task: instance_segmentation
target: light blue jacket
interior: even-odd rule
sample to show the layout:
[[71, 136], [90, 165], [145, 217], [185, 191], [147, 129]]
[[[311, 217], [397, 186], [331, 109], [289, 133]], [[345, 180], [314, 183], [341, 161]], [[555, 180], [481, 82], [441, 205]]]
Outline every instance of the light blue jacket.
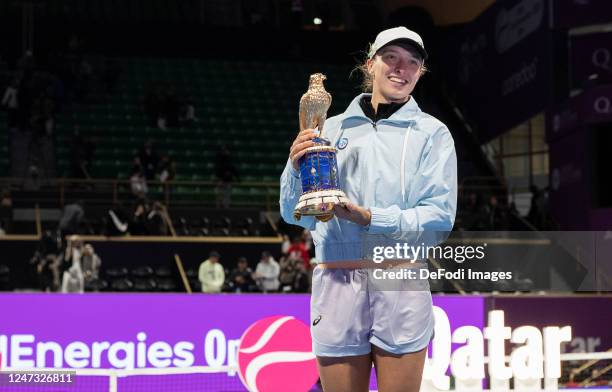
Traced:
[[367, 244], [371, 244], [374, 237], [383, 237], [390, 241], [401, 241], [408, 233], [423, 232], [451, 232], [455, 220], [457, 193], [457, 164], [453, 138], [445, 125], [435, 118], [421, 111], [413, 97], [389, 118], [373, 123], [363, 112], [359, 104], [362, 94], [354, 99], [344, 113], [327, 119], [324, 126], [324, 136], [338, 149], [337, 156], [340, 187], [351, 201], [371, 210], [371, 224], [366, 227], [336, 217], [325, 223], [317, 221], [312, 217], [302, 217], [298, 222], [292, 215], [302, 191], [299, 175], [288, 162], [281, 176], [280, 211], [285, 221], [311, 230], [317, 259], [324, 262], [368, 258], [369, 250]]

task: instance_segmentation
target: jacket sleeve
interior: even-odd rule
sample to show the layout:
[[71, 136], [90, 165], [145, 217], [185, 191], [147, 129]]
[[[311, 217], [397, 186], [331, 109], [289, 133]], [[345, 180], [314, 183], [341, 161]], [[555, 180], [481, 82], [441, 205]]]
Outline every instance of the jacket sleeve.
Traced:
[[[399, 239], [416, 232], [440, 233], [443, 237], [447, 237], [454, 224], [457, 200], [457, 161], [454, 142], [450, 133], [446, 127], [442, 127], [430, 137], [427, 143], [416, 174], [416, 183], [410, 185], [413, 191], [419, 192], [416, 205], [412, 208], [402, 209], [397, 205], [393, 205], [386, 208], [370, 207], [371, 222], [367, 232], [371, 234], [381, 234], [395, 239]], [[444, 240], [439, 235], [435, 235], [440, 240]]]
[[298, 202], [302, 192], [301, 182], [300, 180], [299, 173], [295, 171], [289, 159], [280, 178], [280, 198], [279, 202], [281, 215], [285, 222], [290, 224], [297, 225], [310, 230], [313, 230], [316, 222], [314, 217], [310, 216], [302, 216], [299, 221], [294, 218], [293, 213], [295, 207]]

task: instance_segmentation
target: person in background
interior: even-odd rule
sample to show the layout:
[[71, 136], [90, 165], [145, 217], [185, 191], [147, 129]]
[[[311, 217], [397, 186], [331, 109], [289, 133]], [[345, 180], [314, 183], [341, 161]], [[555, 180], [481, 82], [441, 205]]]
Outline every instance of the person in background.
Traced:
[[127, 214], [125, 210], [120, 202], [116, 202], [111, 209], [108, 210], [108, 216], [106, 222], [105, 232], [107, 236], [121, 236], [129, 234], [129, 219], [127, 218]]
[[300, 293], [307, 293], [310, 288], [310, 275], [308, 271], [305, 267], [303, 263], [296, 263], [296, 275], [295, 273], [292, 289], [293, 292]]
[[34, 266], [35, 274], [35, 280], [39, 289], [43, 292], [51, 292], [55, 289], [54, 285], [55, 273], [54, 269], [57, 257], [52, 254], [45, 255], [38, 250], [34, 254], [30, 261], [30, 265]]
[[101, 265], [101, 261], [100, 257], [96, 254], [92, 245], [90, 244], [86, 244], [83, 249], [83, 253], [81, 258], [81, 262], [84, 279], [86, 284], [94, 281], [98, 279]]
[[159, 202], [154, 202], [151, 209], [146, 215], [146, 229], [148, 234], [158, 236], [164, 236], [168, 235], [168, 231], [167, 212], [164, 205]]
[[133, 211], [129, 225], [130, 230], [129, 231], [131, 235], [147, 235], [147, 217], [151, 209], [148, 201], [144, 198], [139, 198], [135, 203]]
[[[60, 279], [58, 267], [60, 267], [61, 261], [59, 256], [61, 245], [61, 240], [57, 232], [46, 230], [42, 234], [36, 250], [31, 260], [31, 264], [35, 265], [36, 273], [36, 279], [42, 292], [48, 292], [56, 290], [58, 287]], [[53, 282], [58, 282], [56, 286]]]
[[36, 266], [36, 270], [38, 278], [39, 287], [41, 291], [46, 292], [51, 292], [55, 290], [54, 283], [56, 274], [57, 276], [57, 271], [56, 266], [57, 256], [52, 254], [48, 254], [45, 256], [39, 258]]
[[145, 198], [148, 192], [148, 187], [146, 178], [142, 171], [138, 170], [134, 170], [131, 174], [130, 178], [130, 182], [131, 190], [134, 196], [138, 198]]
[[84, 252], [83, 240], [77, 235], [72, 235], [67, 240], [66, 248], [64, 254], [62, 268], [62, 275], [61, 292], [65, 293], [84, 292], [84, 278], [82, 270], [81, 260]]
[[62, 237], [63, 239], [66, 235], [77, 234], [84, 216], [84, 210], [82, 201], [79, 200], [72, 203], [65, 205], [59, 220], [58, 228], [59, 228]]
[[248, 260], [244, 257], [240, 257], [237, 262], [237, 267], [233, 269], [230, 275], [228, 285], [230, 290], [237, 293], [244, 292], [251, 292], [254, 284], [252, 277], [253, 273], [252, 269], [248, 265]]
[[282, 292], [293, 291], [293, 286], [297, 271], [297, 264], [303, 264], [302, 260], [290, 257], [283, 256], [279, 261], [280, 270], [279, 279]]
[[279, 281], [280, 267], [268, 251], [263, 251], [261, 259], [257, 265], [256, 270], [253, 276], [259, 287], [264, 292], [274, 292], [278, 290], [279, 286]]
[[66, 271], [64, 271], [63, 275], [61, 291], [63, 293], [84, 293], [84, 277], [82, 272], [78, 264], [75, 264]]
[[287, 251], [288, 257], [297, 259], [301, 259], [307, 271], [310, 267], [310, 255], [308, 251], [306, 246], [301, 237], [295, 237], [292, 242], [292, 244]]
[[489, 203], [485, 207], [485, 212], [486, 210], [488, 228], [491, 230], [508, 230], [507, 217], [507, 208], [504, 204], [500, 203], [495, 195], [491, 195], [489, 198]]
[[76, 235], [70, 235], [67, 239], [63, 257], [62, 261], [61, 272], [63, 272], [67, 270], [75, 264], [79, 264], [79, 270], [80, 268], [80, 261], [82, 256], [83, 250], [83, 242], [80, 236]]
[[281, 254], [283, 255], [287, 255], [288, 253], [288, 251], [291, 246], [291, 241], [290, 237], [286, 234], [283, 234], [282, 236], [283, 240], [281, 246]]
[[301, 236], [301, 240], [304, 245], [305, 249], [308, 253], [309, 254], [309, 258], [311, 258], [315, 257], [315, 249], [314, 249], [312, 236], [309, 230], [305, 229], [304, 230]]
[[220, 263], [220, 254], [213, 250], [209, 255], [208, 259], [200, 265], [198, 275], [199, 281], [201, 282], [202, 292], [207, 293], [220, 293], [225, 280], [225, 274], [223, 266]]

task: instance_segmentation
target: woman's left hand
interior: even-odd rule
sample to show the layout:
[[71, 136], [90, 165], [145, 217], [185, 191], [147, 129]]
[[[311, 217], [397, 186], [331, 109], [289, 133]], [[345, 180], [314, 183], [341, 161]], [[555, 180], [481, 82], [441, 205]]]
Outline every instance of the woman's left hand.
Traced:
[[367, 209], [363, 207], [356, 205], [352, 203], [347, 203], [345, 206], [337, 205], [334, 207], [334, 211], [335, 215], [339, 218], [348, 220], [360, 225], [365, 226], [369, 225], [371, 220], [371, 212]]

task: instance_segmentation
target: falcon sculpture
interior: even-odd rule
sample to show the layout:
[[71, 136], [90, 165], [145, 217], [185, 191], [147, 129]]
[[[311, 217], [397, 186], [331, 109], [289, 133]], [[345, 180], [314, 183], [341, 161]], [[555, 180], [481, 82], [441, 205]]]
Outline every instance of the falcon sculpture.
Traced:
[[326, 118], [328, 110], [331, 104], [331, 95], [325, 89], [322, 81], [326, 80], [326, 76], [320, 73], [315, 73], [310, 76], [309, 85], [307, 92], [303, 94], [300, 100], [299, 111], [300, 131], [317, 128], [320, 132], [319, 137], [322, 137], [323, 128]]

